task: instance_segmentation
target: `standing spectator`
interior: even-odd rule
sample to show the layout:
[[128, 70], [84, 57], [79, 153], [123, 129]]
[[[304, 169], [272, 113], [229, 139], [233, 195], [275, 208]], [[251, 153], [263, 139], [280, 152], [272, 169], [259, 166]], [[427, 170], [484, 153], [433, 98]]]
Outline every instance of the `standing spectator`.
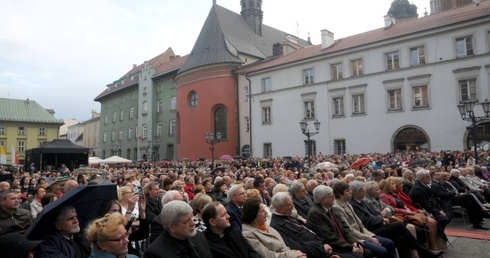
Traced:
[[19, 194], [10, 190], [6, 190], [1, 192], [0, 193], [0, 235], [12, 232], [17, 232], [23, 234], [27, 229], [30, 225], [32, 221], [32, 217], [29, 211], [25, 209], [19, 207], [20, 203], [20, 199]]
[[146, 193], [147, 191], [146, 200], [146, 217], [150, 223], [159, 215], [162, 209], [162, 205], [160, 196], [159, 195], [159, 183], [155, 181], [151, 181], [153, 182], [148, 183], [146, 187]]
[[41, 186], [37, 186], [34, 191], [34, 198], [32, 202], [30, 204], [30, 208], [31, 214], [33, 219], [37, 217], [38, 214], [42, 211], [43, 207], [41, 200], [44, 196], [46, 194], [45, 187]]

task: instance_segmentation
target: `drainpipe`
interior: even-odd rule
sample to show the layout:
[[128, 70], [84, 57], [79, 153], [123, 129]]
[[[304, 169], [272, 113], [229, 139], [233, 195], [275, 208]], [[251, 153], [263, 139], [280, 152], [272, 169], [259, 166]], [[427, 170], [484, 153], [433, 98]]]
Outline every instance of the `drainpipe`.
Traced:
[[249, 82], [248, 89], [248, 94], [249, 110], [249, 125], [250, 123], [249, 130], [249, 138], [250, 158], [252, 158], [253, 157], [252, 152], [253, 148], [252, 147], [252, 120], [253, 122], [252, 117], [251, 106], [252, 108], [251, 99], [251, 81], [248, 76], [248, 72], [245, 76], [246, 80]]

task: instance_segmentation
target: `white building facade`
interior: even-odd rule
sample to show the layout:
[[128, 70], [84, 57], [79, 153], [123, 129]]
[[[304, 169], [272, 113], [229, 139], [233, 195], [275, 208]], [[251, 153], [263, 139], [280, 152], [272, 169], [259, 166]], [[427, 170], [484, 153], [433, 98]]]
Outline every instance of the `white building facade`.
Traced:
[[[242, 137], [241, 146], [250, 145], [253, 157], [305, 156], [309, 145], [313, 153], [332, 154], [356, 154], [378, 152], [383, 153], [401, 150], [425, 149], [431, 151], [467, 149], [472, 146], [467, 127], [472, 124], [461, 119], [457, 106], [461, 101], [476, 100], [480, 103], [490, 96], [490, 1], [484, 1], [478, 6], [472, 5], [396, 24], [387, 23], [386, 27], [334, 41], [332, 32], [323, 31], [322, 44], [302, 49], [267, 62], [245, 67], [236, 72], [240, 76], [249, 80], [238, 80], [240, 89], [250, 88], [250, 105], [240, 105], [240, 108], [249, 108], [250, 112], [238, 111], [246, 116], [240, 117], [240, 121], [250, 121], [250, 131], [243, 132], [244, 125], [239, 129], [249, 137]], [[312, 137], [310, 145], [305, 141], [307, 137], [301, 133], [299, 123], [303, 120], [307, 121], [311, 132], [315, 131], [313, 121], [321, 122], [320, 133]], [[484, 120], [478, 123], [478, 142], [490, 141], [490, 128]], [[477, 116], [483, 116], [482, 106], [477, 104], [474, 111]], [[246, 90], [239, 90], [240, 94], [246, 94]], [[244, 102], [246, 98], [242, 96], [239, 102]]]

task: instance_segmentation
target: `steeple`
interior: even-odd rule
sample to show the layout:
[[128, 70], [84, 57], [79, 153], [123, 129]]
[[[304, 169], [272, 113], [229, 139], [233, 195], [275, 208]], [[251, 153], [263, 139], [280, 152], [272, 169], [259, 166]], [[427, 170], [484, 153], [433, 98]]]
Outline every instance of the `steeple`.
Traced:
[[261, 9], [262, 4], [262, 0], [241, 0], [241, 4], [242, 8], [241, 10], [241, 14], [245, 19], [250, 28], [254, 31], [257, 35], [262, 36], [263, 15], [263, 11]]
[[418, 17], [417, 8], [415, 4], [410, 4], [408, 0], [394, 0], [391, 5], [391, 7], [388, 12], [388, 15], [392, 17], [397, 21], [398, 21], [409, 18], [416, 18]]

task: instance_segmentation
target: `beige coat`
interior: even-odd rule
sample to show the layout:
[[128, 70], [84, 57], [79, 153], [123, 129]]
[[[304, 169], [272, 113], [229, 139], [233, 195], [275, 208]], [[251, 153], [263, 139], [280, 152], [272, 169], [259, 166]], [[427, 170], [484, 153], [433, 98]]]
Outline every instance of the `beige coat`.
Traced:
[[297, 258], [295, 251], [289, 249], [286, 245], [279, 233], [274, 229], [268, 226], [267, 227], [270, 232], [265, 232], [247, 224], [242, 224], [242, 233], [245, 238], [249, 243], [254, 250], [259, 253], [262, 257], [267, 258]]
[[345, 202], [339, 199], [335, 199], [335, 204], [332, 206], [334, 207], [333, 212], [337, 214], [349, 225], [350, 231], [353, 237], [357, 239], [361, 242], [367, 241], [371, 241], [375, 234], [364, 228], [362, 222], [355, 213], [352, 206], [347, 202]]

